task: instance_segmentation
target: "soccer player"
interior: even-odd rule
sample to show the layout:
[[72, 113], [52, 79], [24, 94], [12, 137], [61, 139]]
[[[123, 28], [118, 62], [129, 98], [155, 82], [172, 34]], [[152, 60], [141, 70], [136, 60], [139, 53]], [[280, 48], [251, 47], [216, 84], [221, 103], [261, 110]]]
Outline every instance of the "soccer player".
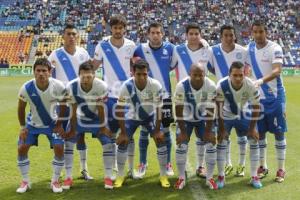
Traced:
[[[221, 43], [211, 47], [210, 50], [211, 55], [210, 56], [210, 60], [208, 65], [215, 74], [218, 81], [225, 77], [229, 75], [229, 69], [232, 63], [236, 61], [243, 62], [241, 63], [246, 63], [247, 55], [247, 50], [243, 47], [235, 43], [237, 39], [236, 40], [236, 35], [234, 27], [230, 25], [223, 25], [220, 31]], [[224, 158], [226, 158], [225, 175], [229, 175], [233, 170], [231, 159], [230, 151], [231, 147], [230, 139], [229, 137], [224, 140], [226, 144], [227, 148], [225, 150], [223, 147], [217, 146], [218, 155], [217, 163], [218, 161], [218, 167], [224, 167]], [[239, 164], [236, 170], [236, 176], [244, 176], [244, 171], [246, 158], [247, 138], [246, 136], [238, 136], [237, 140], [239, 147]], [[220, 171], [224, 171], [224, 169], [220, 169]], [[228, 132], [228, 136], [231, 134]]]
[[[149, 64], [149, 76], [157, 80], [162, 84], [163, 90], [163, 113], [162, 124], [168, 151], [168, 163], [166, 167], [168, 176], [175, 175], [171, 164], [171, 147], [172, 143], [170, 131], [170, 125], [173, 121], [172, 107], [171, 92], [170, 71], [172, 70], [171, 65], [172, 57], [173, 53], [174, 45], [168, 42], [163, 42], [164, 33], [162, 24], [157, 22], [152, 22], [149, 26], [147, 30], [148, 38], [148, 42], [139, 45], [135, 51], [134, 57], [138, 57], [146, 60]], [[140, 162], [137, 176], [142, 179], [145, 174], [147, 166], [147, 150], [149, 142], [148, 138], [149, 134], [145, 128], [146, 127], [142, 127], [140, 134], [139, 146], [140, 154]]]
[[190, 71], [190, 75], [177, 84], [175, 94], [175, 103], [177, 127], [177, 131], [176, 140], [177, 144], [176, 153], [176, 162], [179, 175], [175, 185], [175, 189], [183, 189], [186, 183], [185, 171], [186, 167], [188, 147], [189, 140], [193, 130], [195, 131], [196, 137], [201, 139], [201, 141], [205, 142], [206, 148], [206, 153], [205, 157], [207, 169], [206, 179], [206, 183], [210, 189], [217, 189], [217, 186], [213, 178], [213, 173], [217, 155], [216, 151], [216, 140], [214, 130], [214, 113], [215, 107], [216, 87], [214, 82], [205, 76], [205, 67], [202, 63], [191, 64]]
[[105, 106], [105, 102], [107, 99], [108, 92], [106, 83], [103, 81], [95, 77], [95, 72], [92, 64], [90, 60], [81, 64], [79, 68], [79, 78], [75, 79], [68, 84], [67, 87], [68, 94], [70, 95], [70, 102], [72, 105], [72, 110], [71, 115], [70, 124], [68, 135], [75, 136], [77, 137], [87, 132], [91, 132], [93, 137], [97, 138], [101, 143], [103, 147], [103, 151], [104, 173], [105, 176], [104, 181], [105, 189], [113, 189], [113, 184], [111, 179], [112, 173], [112, 169], [114, 152], [112, 150], [112, 142], [110, 136], [110, 131], [106, 127]]
[[[144, 60], [140, 59], [133, 64], [133, 78], [128, 79], [122, 86], [119, 99], [118, 100], [118, 106], [116, 112], [117, 118], [118, 116], [121, 131], [117, 139], [118, 149], [117, 153], [118, 175], [113, 187], [122, 187], [125, 180], [124, 173], [124, 169], [127, 156], [127, 148], [128, 142], [133, 136], [136, 130], [140, 126], [144, 126], [151, 135], [155, 142], [157, 147], [157, 156], [160, 167], [160, 185], [165, 188], [171, 187], [166, 174], [167, 154], [167, 147], [164, 141], [164, 134], [161, 130], [162, 100], [162, 85], [156, 80], [148, 77], [149, 64]], [[126, 116], [123, 108], [127, 107]]]
[[[130, 61], [133, 56], [135, 48], [134, 42], [124, 37], [126, 31], [126, 27], [127, 23], [125, 18], [120, 15], [115, 15], [110, 18], [110, 26], [112, 35], [109, 37], [103, 40], [96, 46], [95, 50], [95, 54], [93, 62], [94, 66], [97, 67], [102, 64], [104, 74], [103, 75], [103, 80], [107, 83], [109, 92], [107, 104], [108, 108], [108, 121], [110, 129], [113, 133], [113, 137], [115, 138], [119, 128], [118, 122], [115, 118], [113, 113], [115, 108], [122, 83], [126, 80], [131, 76], [130, 67]], [[133, 178], [135, 177], [134, 172], [134, 142], [132, 139], [128, 147], [129, 165], [129, 169], [128, 176]], [[113, 145], [114, 150], [116, 153], [116, 145]], [[115, 139], [112, 140], [115, 142]]]
[[[217, 99], [216, 97], [218, 114], [218, 141], [219, 145], [218, 148], [222, 150], [226, 148], [227, 141], [225, 140], [233, 127], [236, 131], [239, 138], [243, 136], [248, 137], [250, 147], [251, 183], [254, 188], [261, 188], [262, 184], [257, 176], [257, 168], [259, 164], [259, 151], [258, 140], [259, 136], [256, 130], [256, 123], [259, 116], [259, 93], [252, 80], [244, 75], [244, 64], [238, 61], [236, 61], [231, 64], [229, 71], [229, 76], [225, 77], [218, 82], [217, 89]], [[223, 188], [225, 183], [225, 178], [224, 165], [219, 168], [219, 174], [217, 183], [219, 188]], [[225, 152], [222, 155], [218, 154], [216, 158], [224, 160]], [[249, 105], [252, 108], [249, 110]]]
[[[204, 63], [205, 69], [205, 74], [207, 71], [207, 64], [209, 60], [209, 53], [208, 44], [202, 39], [201, 34], [201, 29], [197, 23], [191, 23], [186, 26], [185, 30], [187, 42], [175, 47], [173, 56], [172, 61], [172, 67], [177, 65], [178, 73], [178, 81], [180, 81], [187, 77], [191, 67], [192, 63]], [[196, 175], [200, 177], [205, 178], [206, 171], [204, 165], [205, 143], [198, 136], [197, 138], [196, 145], [198, 161]]]
[[[79, 38], [79, 33], [75, 26], [71, 24], [67, 24], [64, 29], [63, 34], [63, 39], [64, 43], [63, 47], [61, 47], [53, 51], [48, 58], [51, 63], [53, 67], [52, 76], [53, 77], [63, 82], [65, 85], [69, 82], [77, 78], [78, 71], [79, 69], [79, 65], [91, 59], [87, 51], [83, 48], [76, 46], [76, 44]], [[87, 148], [84, 139], [84, 135], [80, 135], [82, 136], [78, 138], [66, 139], [65, 142], [65, 164], [66, 176], [63, 185], [63, 189], [69, 189], [73, 182], [72, 174], [73, 164], [73, 154], [74, 144], [77, 143], [77, 150], [79, 151], [80, 159], [82, 179], [89, 180], [94, 179], [88, 174], [87, 161]], [[66, 128], [68, 120], [65, 120], [64, 124], [64, 128]], [[69, 110], [67, 110], [66, 115], [67, 117], [69, 114]]]
[[[65, 92], [65, 87], [63, 83], [50, 77], [51, 73], [51, 64], [45, 57], [40, 59], [37, 59], [33, 66], [34, 75], [34, 79], [26, 82], [21, 88], [19, 93], [18, 112], [18, 118], [20, 125], [20, 129], [18, 145], [18, 166], [22, 176], [22, 181], [20, 187], [15, 191], [18, 193], [24, 193], [30, 188], [29, 171], [30, 162], [28, 158], [28, 151], [32, 145], [38, 145], [38, 136], [41, 134], [45, 134], [54, 150], [54, 157], [52, 162], [53, 170], [53, 174], [50, 186], [54, 193], [58, 193], [63, 192], [59, 182], [59, 177], [64, 164], [64, 142], [62, 138], [64, 132], [61, 121], [59, 121], [56, 111], [56, 104], [64, 100]], [[28, 102], [30, 108], [30, 112], [27, 117], [27, 121], [25, 122], [26, 107]], [[59, 104], [60, 112], [59, 117], [61, 117], [65, 109], [63, 105]]]
[[268, 170], [266, 160], [266, 149], [267, 145], [266, 136], [267, 132], [273, 133], [275, 137], [275, 145], [278, 165], [278, 169], [275, 180], [277, 182], [283, 182], [285, 177], [285, 168], [286, 144], [285, 133], [287, 130], [285, 115], [285, 91], [282, 80], [281, 74], [283, 59], [283, 55], [282, 48], [277, 44], [267, 39], [267, 32], [266, 25], [261, 21], [255, 21], [252, 25], [252, 35], [254, 39], [248, 46], [249, 63], [253, 72], [256, 86], [260, 89], [261, 97], [262, 113], [263, 117], [257, 123], [259, 135], [260, 161], [260, 166], [258, 169], [258, 175], [261, 179], [268, 174]]

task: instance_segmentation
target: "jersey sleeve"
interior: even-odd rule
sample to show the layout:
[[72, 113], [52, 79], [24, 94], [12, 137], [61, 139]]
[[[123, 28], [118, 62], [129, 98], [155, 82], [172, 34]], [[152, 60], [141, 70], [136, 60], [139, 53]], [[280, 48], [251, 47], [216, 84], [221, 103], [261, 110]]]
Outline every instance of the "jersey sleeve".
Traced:
[[225, 100], [224, 94], [222, 89], [221, 88], [220, 81], [217, 85], [216, 90], [216, 101], [220, 102], [224, 102]]
[[207, 68], [211, 73], [215, 74], [215, 70], [213, 60], [213, 54], [212, 47], [209, 47], [207, 51], [208, 53], [208, 59]]
[[275, 45], [275, 46], [272, 52], [272, 64], [279, 63], [283, 64], [283, 53], [282, 49], [279, 45]]
[[173, 69], [177, 66], [178, 62], [178, 55], [176, 51], [176, 48], [178, 47], [174, 47], [173, 50], [172, 58], [171, 63], [171, 68]]
[[18, 95], [18, 99], [22, 100], [23, 102], [27, 102], [28, 101], [28, 97], [27, 93], [25, 89], [25, 85], [23, 85], [20, 89]]
[[71, 84], [69, 84], [71, 83], [67, 84], [66, 89], [66, 98], [67, 102], [71, 104], [75, 104], [76, 102], [75, 98], [72, 91]]
[[67, 92], [66, 88], [62, 82], [58, 82], [56, 85], [55, 90], [54, 92], [57, 94], [55, 94], [58, 101], [62, 101], [66, 98]]
[[94, 58], [95, 60], [102, 61], [103, 59], [103, 54], [102, 49], [100, 45], [102, 43], [98, 43], [95, 49]]
[[106, 102], [108, 98], [108, 87], [106, 83], [102, 81], [103, 82], [99, 82], [100, 90], [98, 90], [98, 95], [96, 100], [97, 104], [101, 104]]
[[260, 103], [260, 95], [259, 90], [254, 86], [254, 82], [253, 84], [250, 84], [249, 91], [250, 95], [249, 93], [249, 101], [251, 104], [255, 104], [255, 105]]
[[174, 95], [175, 103], [175, 104], [179, 105], [183, 105], [185, 100], [185, 98], [184, 89], [182, 84], [181, 82], [177, 84], [176, 87]]
[[163, 95], [162, 88], [161, 84], [158, 82], [156, 82], [154, 86], [155, 86], [154, 90], [153, 99], [154, 104], [158, 107], [162, 107], [163, 103], [162, 96]]
[[125, 106], [129, 104], [130, 102], [130, 96], [129, 94], [126, 86], [125, 83], [121, 86], [121, 88], [119, 96], [117, 103], [117, 105], [121, 106]]
[[52, 51], [48, 58], [48, 60], [51, 64], [52, 67], [55, 68], [57, 67], [57, 62], [55, 58], [56, 56], [55, 55], [55, 51], [56, 50]]

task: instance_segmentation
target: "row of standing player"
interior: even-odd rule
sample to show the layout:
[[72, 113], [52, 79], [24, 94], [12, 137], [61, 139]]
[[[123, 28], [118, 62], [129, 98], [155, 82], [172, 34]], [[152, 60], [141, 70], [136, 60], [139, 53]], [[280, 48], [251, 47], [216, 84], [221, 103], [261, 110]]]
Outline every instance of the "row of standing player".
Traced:
[[[94, 62], [96, 67], [102, 62], [104, 70], [104, 80], [109, 86], [109, 96], [108, 101], [112, 101], [111, 105], [116, 104], [117, 94], [120, 86], [120, 82], [125, 81], [130, 75], [130, 59], [134, 56], [143, 57], [150, 65], [150, 75], [162, 83], [163, 89], [171, 95], [171, 89], [169, 75], [170, 70], [177, 65], [179, 74], [179, 80], [185, 78], [188, 74], [191, 63], [204, 62], [209, 63], [208, 68], [214, 69], [218, 79], [228, 75], [228, 67], [234, 61], [240, 60], [245, 63], [248, 52], [240, 46], [234, 43], [235, 39], [234, 28], [225, 25], [221, 31], [221, 44], [210, 48], [201, 40], [200, 29], [197, 25], [190, 24], [186, 29], [187, 39], [187, 43], [176, 47], [169, 43], [162, 42], [163, 34], [162, 28], [158, 23], [154, 23], [148, 28], [149, 43], [140, 45], [135, 49], [134, 43], [124, 38], [126, 23], [122, 17], [118, 16], [111, 19], [111, 26], [112, 36], [108, 39], [101, 42], [96, 48]], [[88, 55], [85, 50], [76, 47], [77, 30], [73, 28], [66, 28], [64, 32], [64, 47], [53, 52], [49, 59], [55, 67], [56, 78], [67, 82], [75, 78], [78, 71], [79, 64], [89, 59]], [[256, 47], [255, 51], [261, 52], [261, 63], [268, 64], [267, 70], [263, 71], [264, 76], [255, 73], [256, 84], [262, 84], [268, 87], [268, 85], [263, 82], [276, 81], [280, 80], [280, 72], [282, 60], [282, 52], [280, 48], [271, 41], [266, 40], [266, 31], [263, 23], [252, 27]], [[282, 152], [277, 151], [279, 165], [276, 180], [282, 181], [284, 177], [284, 168], [285, 140], [283, 136], [284, 130], [275, 130], [275, 133], [279, 131], [281, 136], [277, 136], [276, 145], [276, 149], [281, 149]], [[148, 134], [143, 128], [141, 132], [140, 149], [140, 164], [137, 176], [142, 177], [145, 173], [147, 165], [146, 155], [148, 142]], [[72, 166], [73, 142], [66, 142], [65, 147], [66, 171], [67, 176], [64, 185], [67, 188], [72, 185]], [[274, 132], [274, 130], [263, 129], [259, 143], [261, 155], [261, 166], [259, 169], [259, 175], [266, 175], [267, 171], [265, 159], [265, 151], [266, 143], [264, 135], [266, 131]], [[201, 138], [197, 138], [197, 143], [198, 166], [197, 173], [202, 176], [205, 176], [203, 163], [204, 159], [205, 143]], [[245, 159], [244, 155], [246, 143], [245, 137], [238, 138], [240, 146], [240, 166], [237, 170], [237, 174], [244, 174], [243, 170], [245, 163]], [[77, 146], [80, 150], [83, 171], [87, 172], [86, 161], [86, 147], [81, 136]], [[166, 120], [166, 125], [164, 130], [167, 143], [168, 155], [170, 155], [171, 141], [168, 124], [172, 120]], [[129, 142], [129, 168], [133, 173], [133, 158], [134, 142]], [[65, 59], [63, 55], [67, 56], [73, 65], [73, 73], [60, 66]], [[170, 161], [170, 156], [168, 156], [168, 161], [167, 168], [172, 175]], [[171, 113], [171, 109], [167, 107], [164, 114], [166, 116]], [[271, 83], [271, 91], [277, 92], [277, 88]], [[268, 123], [274, 123], [271, 119], [267, 119]], [[164, 99], [168, 100], [170, 96], [164, 96]], [[229, 161], [227, 169], [231, 170]], [[275, 116], [276, 122], [280, 121]], [[278, 128], [281, 124], [276, 123]], [[254, 64], [250, 61], [251, 67]], [[262, 92], [267, 92], [262, 88]]]

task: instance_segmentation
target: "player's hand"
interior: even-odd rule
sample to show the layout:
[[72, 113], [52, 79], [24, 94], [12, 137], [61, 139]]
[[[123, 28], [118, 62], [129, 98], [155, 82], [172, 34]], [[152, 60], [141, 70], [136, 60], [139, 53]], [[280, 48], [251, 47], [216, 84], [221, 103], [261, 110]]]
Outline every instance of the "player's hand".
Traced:
[[164, 141], [164, 133], [162, 131], [158, 131], [153, 134], [153, 138], [157, 145], [158, 144], [165, 142]]
[[217, 138], [218, 144], [222, 143], [223, 140], [227, 138], [228, 138], [228, 133], [224, 130], [219, 130]]
[[26, 139], [28, 134], [28, 129], [24, 127], [20, 129], [19, 137], [21, 141], [22, 140], [24, 143]]
[[123, 144], [127, 145], [129, 143], [129, 139], [127, 135], [125, 134], [127, 133], [120, 133], [116, 140], [116, 144], [118, 145]]
[[60, 137], [64, 137], [65, 136], [65, 132], [61, 125], [56, 125], [53, 129], [53, 133], [57, 133]]
[[247, 136], [255, 140], [256, 141], [260, 140], [259, 139], [259, 135], [257, 131], [255, 130], [249, 130]]
[[188, 135], [185, 133], [181, 132], [180, 135], [179, 133], [176, 139], [176, 144], [179, 145], [183, 143], [184, 142], [188, 142], [189, 140]]
[[98, 134], [99, 137], [101, 134], [105, 135], [110, 138], [112, 138], [112, 134], [113, 135], [111, 131], [109, 131], [111, 130], [106, 127], [102, 127], [101, 129], [100, 127], [100, 130]]
[[263, 83], [263, 79], [259, 79], [255, 81], [254, 80], [254, 84], [256, 88], [259, 88]]
[[207, 130], [204, 134], [204, 137], [203, 138], [205, 142], [209, 142], [213, 144], [214, 146], [216, 143], [216, 139], [215, 135], [211, 132], [207, 132]]
[[204, 39], [202, 38], [199, 40], [202, 45], [204, 48], [208, 48], [209, 47], [209, 43]]

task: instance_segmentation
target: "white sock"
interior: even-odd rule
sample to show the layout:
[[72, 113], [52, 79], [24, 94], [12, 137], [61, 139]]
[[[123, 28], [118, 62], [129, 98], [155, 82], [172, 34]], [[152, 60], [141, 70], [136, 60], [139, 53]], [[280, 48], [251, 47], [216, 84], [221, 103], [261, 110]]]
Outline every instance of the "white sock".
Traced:
[[259, 164], [259, 146], [258, 142], [257, 142], [253, 139], [249, 139], [250, 151], [250, 167], [251, 177], [253, 177], [257, 176], [257, 171]]
[[107, 177], [110, 178], [112, 177], [113, 159], [114, 155], [115, 154], [113, 150], [113, 145], [115, 144], [109, 143], [104, 145], [103, 146], [103, 155], [104, 171], [104, 177], [107, 178]]
[[286, 170], [285, 169], [285, 165], [284, 167], [285, 162], [286, 152], [286, 139], [285, 139], [281, 141], [275, 140], [275, 145], [277, 158], [278, 164], [278, 169]]
[[247, 141], [247, 136], [242, 136], [244, 137], [238, 137], [237, 140], [238, 138], [239, 152], [239, 164], [243, 166], [245, 166], [246, 157]]
[[167, 157], [167, 147], [164, 143], [164, 145], [158, 145], [157, 148], [157, 157], [159, 162], [160, 168], [160, 176], [165, 176], [166, 174]]
[[177, 145], [176, 152], [176, 163], [179, 174], [179, 177], [185, 179], [185, 171], [186, 167], [187, 155], [188, 145], [186, 144], [180, 144], [182, 145]]
[[117, 156], [117, 151], [118, 147], [116, 143], [112, 143], [112, 150], [114, 153], [112, 160], [113, 158], [113, 168], [117, 168], [116, 169], [118, 168], [116, 154]]
[[72, 174], [73, 160], [73, 154], [74, 144], [73, 142], [65, 141], [64, 155], [65, 161], [66, 178], [72, 178]]
[[197, 156], [198, 160], [198, 164], [197, 168], [201, 166], [202, 167], [204, 166], [204, 162], [205, 150], [205, 142], [201, 140], [201, 139], [197, 137], [196, 146]]
[[62, 170], [64, 166], [64, 157], [60, 158], [59, 158], [55, 156], [54, 157], [54, 158], [52, 162], [53, 172], [52, 178], [51, 182], [54, 183], [52, 182], [56, 182], [58, 181]]
[[260, 158], [260, 165], [267, 169], [267, 164], [266, 159], [267, 153], [266, 149], [267, 151], [267, 139], [261, 139], [263, 140], [259, 140], [259, 146], [260, 154], [259, 152]]
[[231, 157], [231, 142], [229, 138], [227, 141], [226, 157], [226, 165], [232, 166]]
[[89, 170], [87, 168], [87, 149], [83, 150], [78, 150], [79, 152], [80, 158], [81, 170], [87, 170], [85, 171]]
[[17, 160], [18, 167], [22, 176], [22, 180], [26, 182], [29, 182], [29, 174], [30, 162], [27, 155], [25, 156], [18, 156], [18, 162]]
[[134, 139], [131, 139], [128, 144], [128, 150], [127, 148], [128, 152], [128, 169], [132, 171], [134, 168], [134, 158], [135, 148], [135, 144]]
[[207, 145], [206, 143], [206, 154], [205, 158], [206, 164], [207, 169], [206, 180], [210, 180], [209, 179], [213, 178], [213, 174], [216, 161], [217, 157], [217, 152], [216, 145], [210, 144], [212, 143], [208, 143]]
[[227, 140], [223, 140], [220, 144], [217, 145], [217, 163], [219, 176], [225, 176], [225, 168], [226, 158], [225, 160], [226, 154], [227, 144]]
[[124, 176], [124, 171], [126, 160], [128, 156], [127, 153], [128, 155], [127, 148], [127, 144], [126, 146], [124, 145], [119, 145], [117, 151], [117, 158], [118, 174], [120, 176]]

